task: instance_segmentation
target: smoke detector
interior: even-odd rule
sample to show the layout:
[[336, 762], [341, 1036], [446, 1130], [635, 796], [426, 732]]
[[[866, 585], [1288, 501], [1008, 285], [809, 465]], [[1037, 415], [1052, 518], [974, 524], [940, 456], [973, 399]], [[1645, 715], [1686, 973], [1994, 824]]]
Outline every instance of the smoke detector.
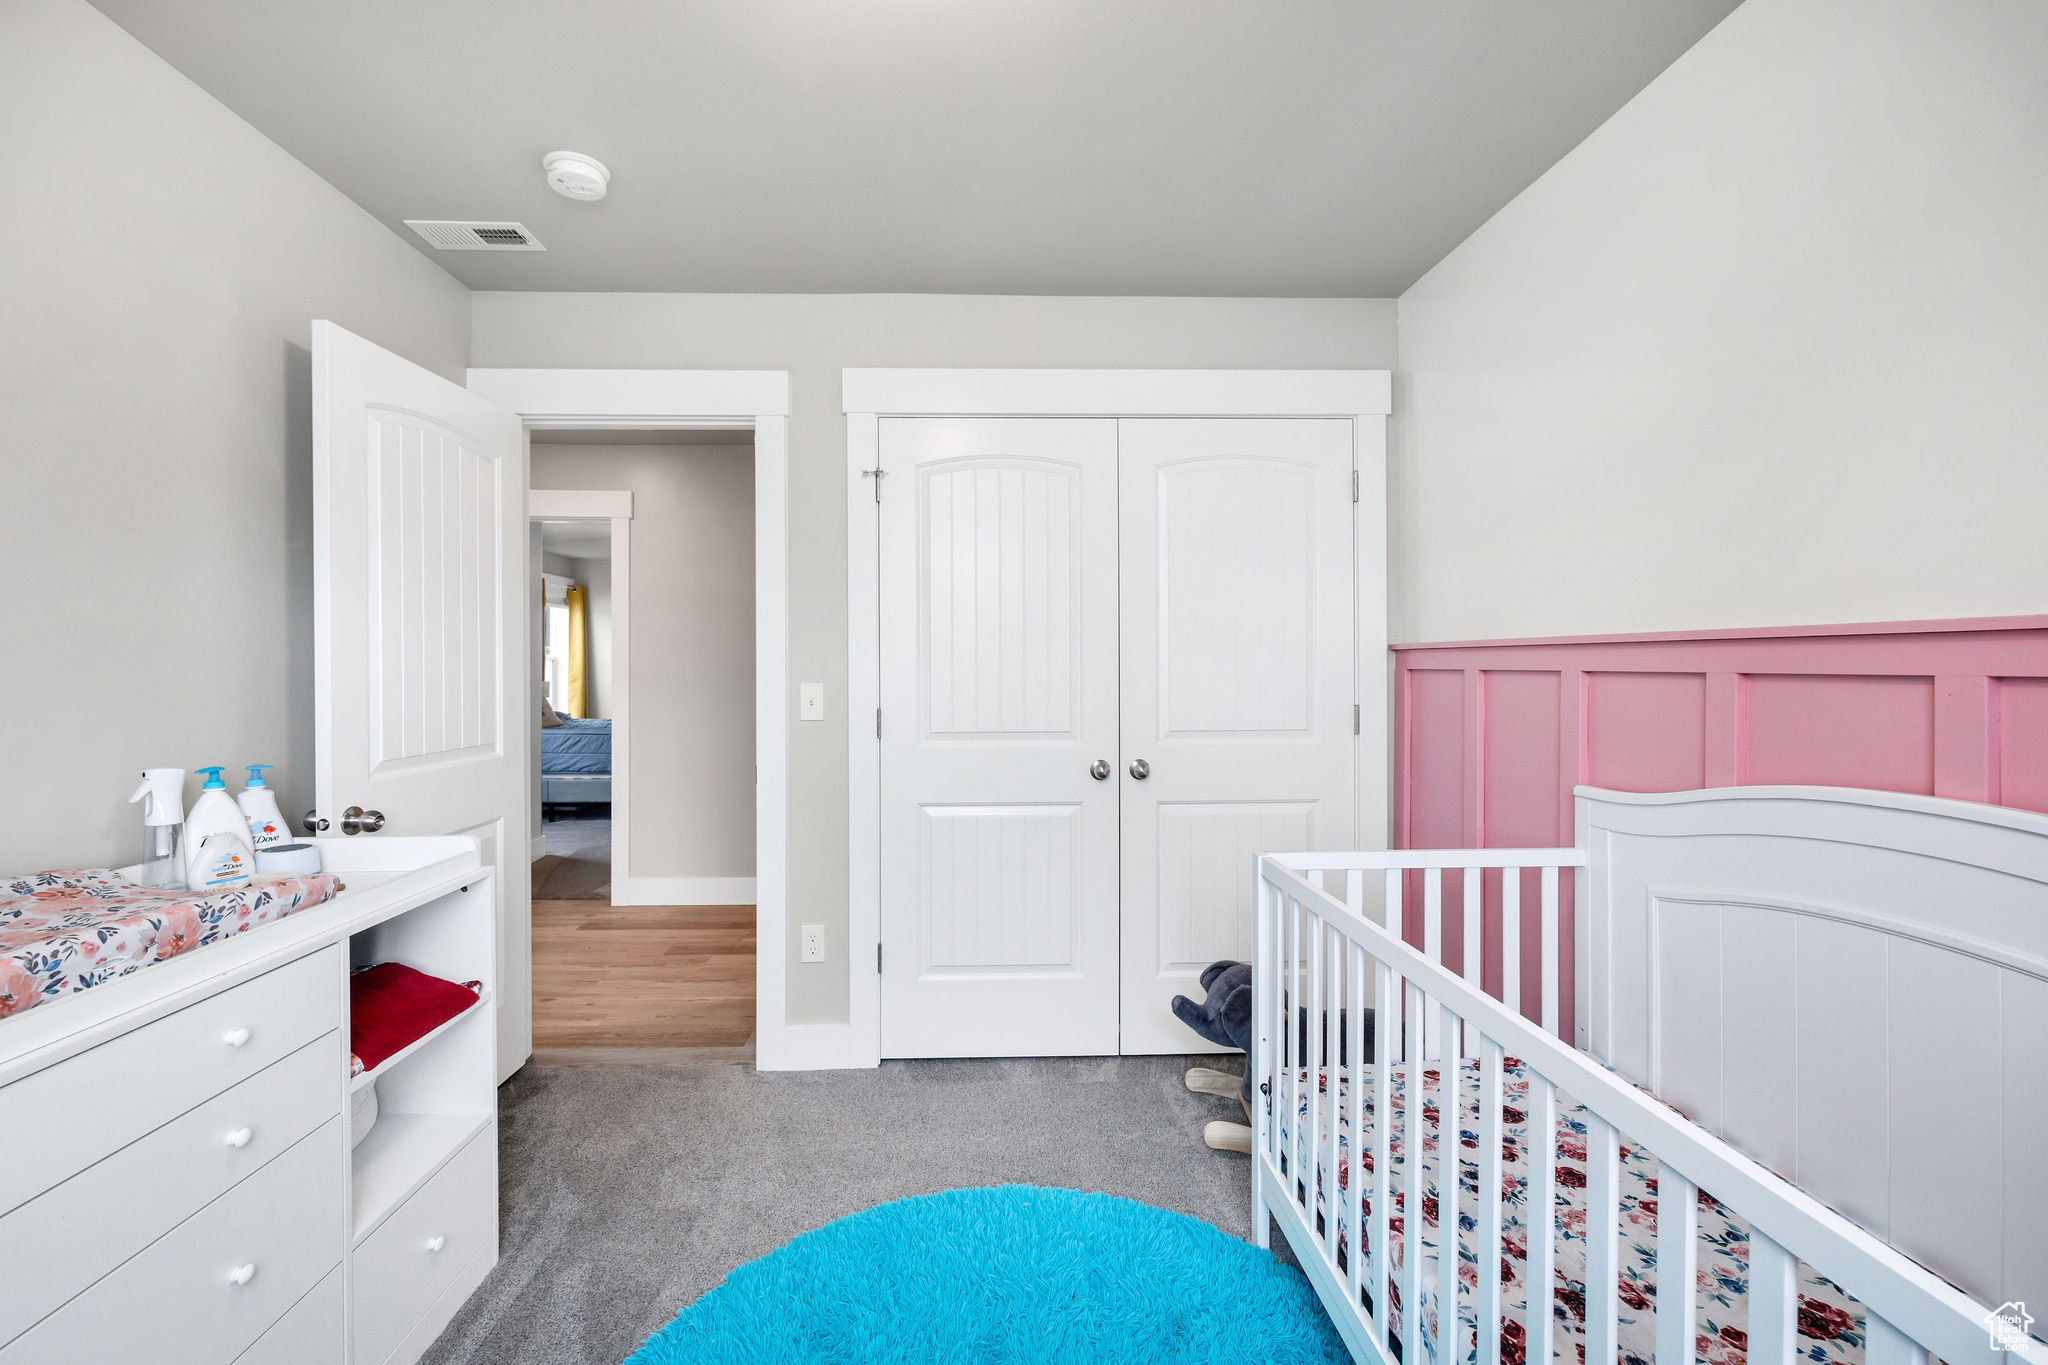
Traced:
[[603, 199], [607, 194], [610, 172], [604, 164], [591, 157], [568, 151], [555, 151], [546, 155], [542, 162], [548, 183], [558, 193], [573, 200], [594, 201]]
[[521, 224], [514, 222], [486, 222], [423, 220], [404, 220], [407, 225], [438, 250], [544, 251], [545, 247]]

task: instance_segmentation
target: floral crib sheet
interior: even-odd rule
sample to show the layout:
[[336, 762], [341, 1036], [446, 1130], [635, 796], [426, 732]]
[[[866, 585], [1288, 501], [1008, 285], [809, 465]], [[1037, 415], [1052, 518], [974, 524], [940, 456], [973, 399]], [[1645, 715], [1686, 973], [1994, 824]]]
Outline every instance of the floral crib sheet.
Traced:
[[259, 880], [247, 886], [207, 894], [146, 888], [101, 869], [44, 872], [0, 882], [0, 1019], [59, 996], [92, 987], [203, 945], [279, 919], [328, 900], [342, 888], [337, 876], [324, 873]]
[[[1556, 1144], [1553, 1359], [1565, 1365], [1584, 1365], [1587, 1114], [1559, 1092]], [[1746, 1360], [1748, 1224], [1702, 1191], [1697, 1212], [1696, 1355], [1704, 1365], [1735, 1365]], [[1620, 1148], [1619, 1231], [1619, 1345], [1622, 1365], [1651, 1365], [1655, 1358], [1657, 1167], [1655, 1157], [1623, 1140]], [[1508, 1057], [1504, 1066], [1502, 1365], [1524, 1365], [1528, 1076], [1519, 1059]], [[1459, 1064], [1459, 1278], [1461, 1297], [1457, 1365], [1476, 1360], [1476, 1299], [1479, 1252], [1474, 1208], [1478, 1186], [1478, 1062], [1470, 1059]], [[1799, 1265], [1798, 1354], [1815, 1365], [1859, 1365], [1863, 1358], [1863, 1311], [1837, 1285]], [[1439, 1235], [1436, 1190], [1438, 1069], [1424, 1069], [1425, 1100], [1422, 1307], [1428, 1358], [1437, 1365], [1435, 1264]], [[1396, 1063], [1389, 1081], [1394, 1115], [1389, 1230], [1395, 1269], [1405, 1260], [1405, 1066]], [[1351, 1144], [1347, 1077], [1338, 1076], [1338, 1190], [1348, 1189]], [[1316, 1206], [1328, 1219], [1323, 1166], [1330, 1115], [1328, 1076], [1318, 1071], [1322, 1126], [1315, 1159]], [[1281, 1150], [1291, 1153], [1307, 1123], [1308, 1073], [1303, 1070], [1295, 1122], [1281, 1112]], [[1373, 1167], [1374, 1090], [1367, 1082], [1361, 1169], [1369, 1180]], [[1338, 1242], [1351, 1254], [1344, 1200], [1339, 1200]], [[1396, 1287], [1388, 1325], [1398, 1338], [1402, 1310]], [[1287, 1166], [1297, 1173], [1312, 1164], [1296, 1156]], [[1371, 1188], [1361, 1196], [1370, 1229]]]

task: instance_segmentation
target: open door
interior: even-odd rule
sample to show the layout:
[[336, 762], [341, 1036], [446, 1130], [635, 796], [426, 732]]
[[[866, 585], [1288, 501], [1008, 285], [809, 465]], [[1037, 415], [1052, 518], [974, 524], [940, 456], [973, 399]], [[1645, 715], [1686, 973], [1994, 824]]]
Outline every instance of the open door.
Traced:
[[526, 840], [527, 762], [532, 718], [526, 700], [525, 496], [527, 451], [521, 418], [329, 322], [315, 321], [312, 328], [316, 809], [308, 817], [327, 836], [474, 834], [496, 875], [499, 928], [495, 980], [498, 1078], [509, 1076], [531, 1053], [530, 890]]

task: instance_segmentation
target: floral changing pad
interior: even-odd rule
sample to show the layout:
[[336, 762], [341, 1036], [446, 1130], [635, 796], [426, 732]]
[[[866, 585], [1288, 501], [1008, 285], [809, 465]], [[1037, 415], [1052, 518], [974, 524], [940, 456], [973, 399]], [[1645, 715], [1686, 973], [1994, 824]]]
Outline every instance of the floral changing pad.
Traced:
[[[1437, 1351], [1438, 1146], [1436, 1136], [1439, 1071], [1425, 1068], [1423, 1205], [1421, 1220], [1424, 1341], [1432, 1365], [1464, 1365], [1475, 1360], [1476, 1286], [1480, 1262], [1474, 1206], [1478, 1187], [1478, 1063], [1459, 1062], [1459, 1330], [1448, 1362]], [[1553, 1362], [1557, 1365], [1584, 1365], [1586, 1237], [1586, 1113], [1559, 1092], [1556, 1149]], [[1702, 1365], [1739, 1365], [1746, 1360], [1748, 1223], [1701, 1191], [1697, 1214], [1696, 1359]], [[1655, 1358], [1657, 1163], [1654, 1156], [1623, 1138], [1620, 1148], [1619, 1235], [1620, 1365], [1649, 1365]], [[1528, 1161], [1527, 1074], [1518, 1058], [1504, 1060], [1502, 1365], [1523, 1365]], [[1863, 1358], [1864, 1311], [1836, 1285], [1801, 1263], [1799, 1267], [1798, 1358], [1813, 1365], [1859, 1365]], [[1409, 1216], [1404, 1197], [1406, 1065], [1393, 1065], [1390, 1088], [1393, 1108], [1390, 1237], [1395, 1268], [1407, 1259]], [[1325, 1214], [1330, 1184], [1322, 1167], [1330, 1118], [1328, 1075], [1318, 1071], [1320, 1127], [1314, 1165], [1317, 1209]], [[1351, 1146], [1348, 1077], [1338, 1074], [1338, 1192], [1348, 1189]], [[1295, 1121], [1279, 1108], [1281, 1151], [1294, 1150], [1306, 1128], [1309, 1082], [1303, 1069]], [[1361, 1167], [1369, 1180], [1374, 1164], [1372, 1086], [1367, 1085]], [[1348, 1199], [1338, 1199], [1339, 1245], [1349, 1254]], [[1396, 1294], [1389, 1324], [1398, 1335], [1403, 1309]], [[1312, 1164], [1302, 1156], [1286, 1165], [1301, 1171]], [[1370, 1185], [1362, 1198], [1370, 1229]]]
[[50, 999], [97, 985], [201, 946], [325, 902], [342, 889], [339, 878], [330, 873], [262, 879], [246, 886], [205, 894], [142, 887], [102, 868], [44, 872], [0, 882], [0, 1019], [21, 1012]]

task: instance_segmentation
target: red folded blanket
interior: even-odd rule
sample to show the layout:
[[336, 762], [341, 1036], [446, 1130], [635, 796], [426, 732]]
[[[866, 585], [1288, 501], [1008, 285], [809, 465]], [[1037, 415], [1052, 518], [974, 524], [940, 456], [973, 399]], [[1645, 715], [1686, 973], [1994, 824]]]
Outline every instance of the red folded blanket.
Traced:
[[481, 993], [481, 982], [454, 983], [395, 962], [379, 964], [354, 973], [350, 978], [352, 1074], [372, 1069], [428, 1033], [473, 1006]]

